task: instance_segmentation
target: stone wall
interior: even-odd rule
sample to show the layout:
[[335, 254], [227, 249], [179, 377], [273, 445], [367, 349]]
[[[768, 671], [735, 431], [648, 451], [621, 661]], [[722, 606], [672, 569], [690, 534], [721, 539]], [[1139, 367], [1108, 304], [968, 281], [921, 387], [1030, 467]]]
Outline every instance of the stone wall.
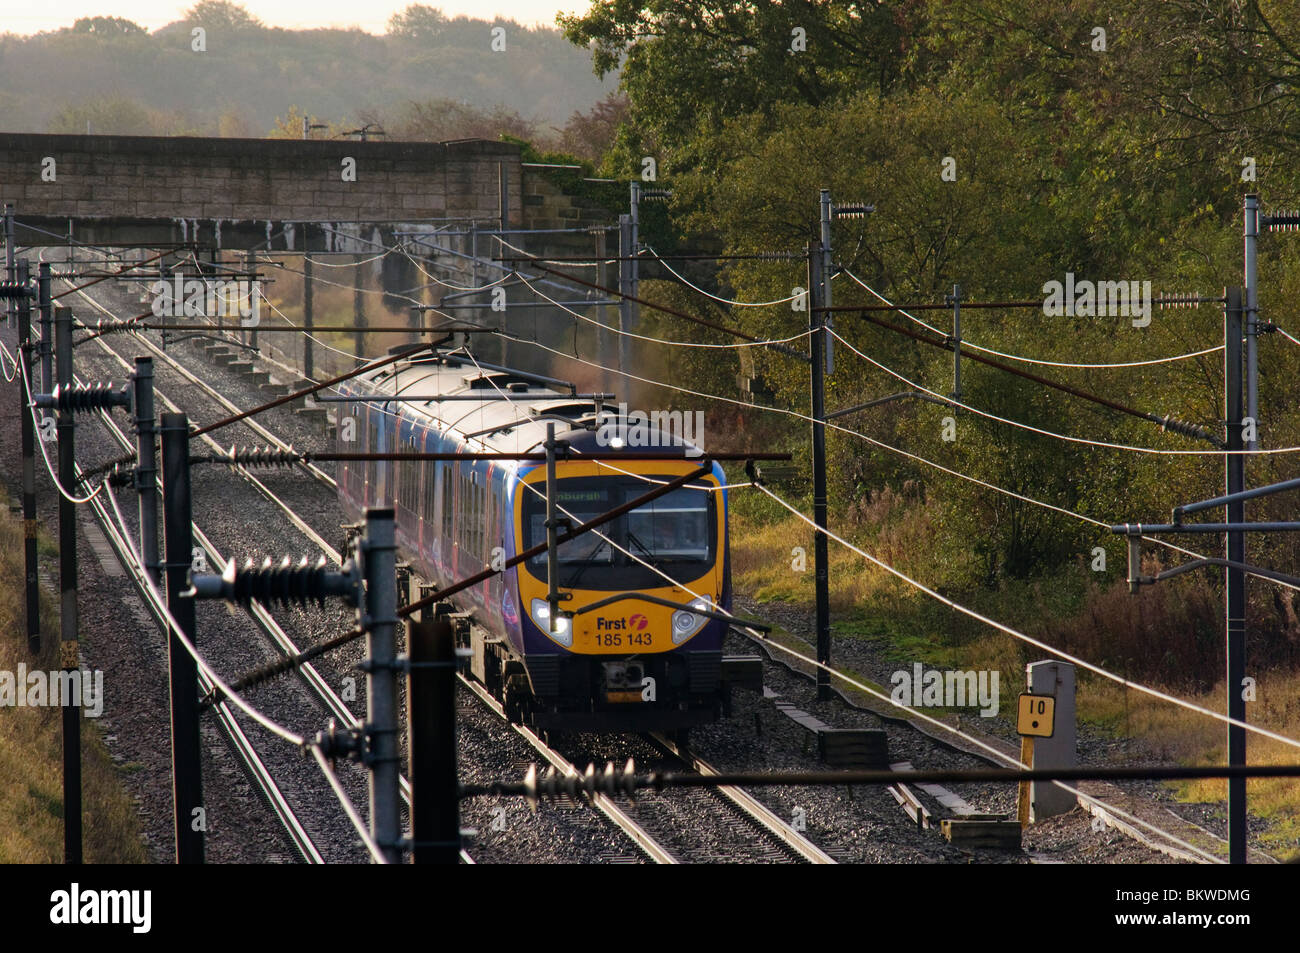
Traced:
[[[6, 134], [0, 137], [0, 201], [14, 203], [18, 220], [54, 224], [64, 233], [71, 218], [76, 236], [88, 241], [87, 228], [107, 241], [106, 226], [151, 223], [170, 226], [170, 240], [212, 240], [221, 232], [231, 237], [224, 247], [240, 247], [242, 235], [258, 235], [267, 223], [322, 222], [391, 223], [453, 218], [499, 221], [499, 178], [504, 170], [508, 187], [509, 222], [522, 221], [522, 181], [518, 146], [476, 139], [439, 143]], [[355, 181], [344, 181], [344, 159], [355, 159]]]

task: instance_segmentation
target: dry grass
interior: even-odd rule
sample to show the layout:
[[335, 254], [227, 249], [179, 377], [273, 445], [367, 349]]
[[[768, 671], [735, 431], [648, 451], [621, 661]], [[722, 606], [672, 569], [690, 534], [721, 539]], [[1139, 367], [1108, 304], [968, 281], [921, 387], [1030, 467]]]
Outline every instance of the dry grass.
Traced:
[[[1131, 738], [1130, 759], [1136, 761], [1156, 761], [1190, 765], [1223, 764], [1226, 760], [1226, 728], [1206, 717], [1129, 690], [1110, 682], [1092, 680], [1080, 690], [1080, 707], [1090, 717], [1112, 726], [1119, 736]], [[1268, 821], [1268, 829], [1260, 836], [1263, 842], [1283, 857], [1300, 857], [1300, 781], [1293, 779], [1251, 779], [1247, 783], [1249, 813]], [[1256, 700], [1247, 702], [1246, 721], [1292, 738], [1300, 737], [1300, 673], [1281, 673], [1260, 676], [1256, 688]], [[1293, 764], [1298, 761], [1296, 748], [1248, 733], [1247, 754], [1249, 764]], [[1227, 782], [1218, 778], [1170, 783], [1178, 800], [1209, 804], [1227, 799]], [[1225, 687], [1222, 681], [1205, 692], [1181, 697], [1214, 711], [1225, 712]]]
[[[732, 571], [736, 587], [763, 600], [812, 601], [814, 596], [813, 559], [813, 533], [809, 525], [791, 514], [769, 523], [754, 523], [733, 514], [731, 544]], [[929, 508], [887, 488], [870, 495], [867, 500], [850, 508], [844, 523], [856, 531], [837, 524], [830, 529], [888, 564], [925, 581], [931, 578], [939, 558], [932, 547], [936, 532]], [[838, 615], [870, 605], [892, 608], [911, 588], [837, 543], [829, 543], [830, 608]], [[795, 548], [802, 549], [802, 560]]]
[[[0, 863], [59, 863], [63, 860], [62, 732], [60, 708], [0, 707]], [[79, 718], [82, 730], [83, 777], [84, 859], [91, 863], [142, 863], [147, 861], [134, 804], [123, 788], [93, 719]], [[0, 596], [0, 669], [15, 672], [19, 662], [47, 671], [57, 668], [55, 639], [46, 636], [39, 659], [31, 658], [26, 647], [22, 581], [24, 577], [22, 524], [6, 513], [0, 522]], [[42, 633], [58, 633], [58, 615], [52, 600], [42, 593]], [[107, 678], [124, 677], [121, 673], [105, 673]]]

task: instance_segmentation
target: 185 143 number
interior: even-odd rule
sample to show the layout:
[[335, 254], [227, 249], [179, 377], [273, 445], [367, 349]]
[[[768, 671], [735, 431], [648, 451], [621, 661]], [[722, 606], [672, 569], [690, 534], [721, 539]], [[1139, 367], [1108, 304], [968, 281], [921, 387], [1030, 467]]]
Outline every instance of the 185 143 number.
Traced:
[[596, 632], [594, 636], [595, 645], [604, 648], [619, 648], [625, 645], [629, 647], [635, 646], [647, 648], [652, 646], [652, 636], [648, 633]]

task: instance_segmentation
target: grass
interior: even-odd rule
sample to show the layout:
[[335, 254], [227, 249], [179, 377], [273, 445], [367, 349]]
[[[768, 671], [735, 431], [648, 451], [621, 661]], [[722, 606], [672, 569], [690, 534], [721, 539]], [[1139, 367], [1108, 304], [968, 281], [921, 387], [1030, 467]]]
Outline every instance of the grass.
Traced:
[[[62, 863], [63, 854], [62, 728], [60, 708], [0, 707], [0, 863]], [[124, 789], [101, 738], [98, 726], [92, 719], [81, 718], [83, 794], [83, 856], [88, 863], [143, 863], [148, 861], [133, 801]], [[6, 513], [0, 524], [0, 606], [0, 669], [14, 672], [21, 661], [31, 670], [57, 669], [57, 640], [48, 634], [60, 631], [55, 601], [41, 596], [43, 647], [39, 657], [33, 660], [26, 648], [23, 540], [22, 523]], [[51, 552], [49, 539], [42, 539], [37, 551]], [[105, 673], [110, 680], [119, 673]]]

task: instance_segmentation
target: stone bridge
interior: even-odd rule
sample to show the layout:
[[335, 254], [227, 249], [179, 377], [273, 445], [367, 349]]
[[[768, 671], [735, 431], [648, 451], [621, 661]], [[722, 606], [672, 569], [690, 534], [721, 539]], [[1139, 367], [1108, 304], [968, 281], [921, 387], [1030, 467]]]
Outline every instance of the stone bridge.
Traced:
[[518, 145], [482, 140], [463, 140], [444, 143], [18, 134], [0, 134], [0, 200], [15, 205], [16, 244], [55, 243], [48, 233], [97, 245], [188, 243], [226, 249], [365, 251], [372, 247], [340, 236], [368, 236], [400, 225], [474, 221], [488, 227], [509, 227], [522, 221], [524, 182]]

